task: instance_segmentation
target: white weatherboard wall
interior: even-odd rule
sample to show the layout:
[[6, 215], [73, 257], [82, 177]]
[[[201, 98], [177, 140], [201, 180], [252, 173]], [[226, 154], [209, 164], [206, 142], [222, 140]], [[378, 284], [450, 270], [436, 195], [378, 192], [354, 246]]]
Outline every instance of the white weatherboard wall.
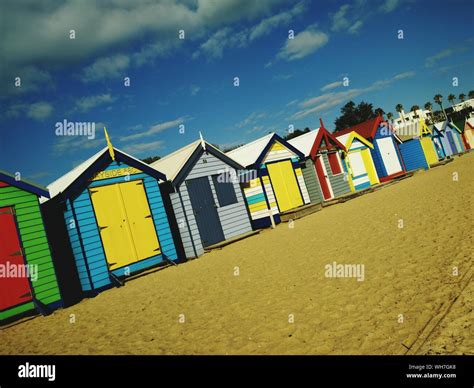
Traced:
[[[229, 165], [212, 155], [204, 153], [196, 163], [185, 179], [185, 180], [199, 178], [207, 176], [213, 193], [214, 199], [222, 229], [226, 240], [251, 231], [252, 229], [245, 203], [240, 186], [238, 182], [233, 183], [237, 199], [237, 203], [222, 207], [220, 207], [213, 184], [212, 175], [216, 175], [225, 170], [236, 172]], [[179, 186], [179, 192], [170, 194], [172, 205], [179, 228], [182, 241], [186, 256], [189, 258], [198, 256], [204, 253], [198, 228], [185, 182]]]
[[379, 148], [387, 174], [387, 175], [391, 175], [396, 173], [402, 171], [402, 169], [393, 141], [391, 137], [376, 139], [377, 144]]

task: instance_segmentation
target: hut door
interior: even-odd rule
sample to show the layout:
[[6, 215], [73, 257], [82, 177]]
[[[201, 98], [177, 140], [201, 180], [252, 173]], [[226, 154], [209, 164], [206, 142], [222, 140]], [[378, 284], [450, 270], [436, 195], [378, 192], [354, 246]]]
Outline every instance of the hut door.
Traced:
[[137, 260], [137, 256], [134, 249], [132, 237], [118, 184], [109, 185], [90, 189], [91, 197], [99, 228], [106, 257], [110, 270], [113, 270], [131, 264]]
[[204, 177], [186, 180], [186, 184], [195, 218], [201, 238], [203, 246], [206, 247], [210, 246], [219, 242], [225, 240], [220, 220], [218, 215], [214, 198], [210, 185], [208, 177]]
[[436, 152], [434, 146], [433, 142], [431, 141], [431, 137], [422, 137], [421, 140], [421, 144], [427, 160], [429, 165], [431, 165], [438, 162], [438, 157]]
[[119, 184], [119, 185], [131, 232], [138, 259], [142, 260], [160, 254], [161, 252], [153, 219], [144, 188], [142, 180]]
[[282, 212], [304, 205], [303, 202], [292, 164], [290, 160], [286, 160], [279, 162], [267, 164], [267, 167], [273, 189], [275, 194], [279, 209]]
[[[32, 295], [29, 280], [26, 276], [20, 276], [19, 270], [23, 271], [25, 263], [22, 250], [15, 219], [14, 211], [13, 207], [2, 207], [0, 210], [0, 265], [6, 269], [11, 268], [13, 272], [5, 274], [8, 276], [0, 278], [0, 310], [7, 309], [32, 300]], [[16, 275], [13, 271], [17, 271]]]
[[395, 146], [391, 137], [384, 137], [386, 138], [377, 139], [376, 142], [378, 146], [387, 174], [387, 175], [391, 175], [402, 171], [402, 169]]
[[323, 194], [325, 200], [331, 199], [332, 198], [330, 186], [330, 182], [327, 173], [322, 157], [322, 155], [318, 155], [316, 161], [315, 165], [318, 178], [318, 179], [320, 183]]
[[453, 155], [454, 154], [458, 153], [457, 147], [454, 140], [453, 135], [451, 132], [447, 131], [446, 134], [449, 144], [452, 150]]

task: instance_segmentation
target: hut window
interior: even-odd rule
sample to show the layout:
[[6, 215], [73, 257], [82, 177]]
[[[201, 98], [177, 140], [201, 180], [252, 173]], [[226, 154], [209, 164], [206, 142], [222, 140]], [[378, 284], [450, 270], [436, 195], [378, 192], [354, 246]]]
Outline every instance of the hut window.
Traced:
[[[222, 176], [218, 175], [213, 175], [212, 178], [216, 194], [218, 199], [219, 205], [221, 207], [237, 203], [237, 199], [235, 191], [233, 181], [229, 180], [222, 181]], [[217, 178], [221, 177], [221, 179]]]
[[331, 169], [333, 175], [341, 174], [342, 172], [342, 170], [341, 165], [338, 156], [339, 155], [335, 152], [331, 152], [333, 153], [328, 153], [328, 159]]

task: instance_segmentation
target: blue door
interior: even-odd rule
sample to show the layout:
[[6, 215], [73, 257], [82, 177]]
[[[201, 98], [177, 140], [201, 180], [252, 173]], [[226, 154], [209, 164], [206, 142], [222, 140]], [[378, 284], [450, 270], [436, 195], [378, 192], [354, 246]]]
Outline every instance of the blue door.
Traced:
[[225, 239], [217, 211], [216, 206], [210, 184], [207, 176], [204, 177], [186, 180], [186, 184], [198, 229], [200, 234], [203, 246], [207, 247], [222, 241]]
[[459, 152], [457, 149], [452, 133], [448, 131], [446, 133], [448, 140], [449, 143], [452, 150], [452, 153], [455, 154]]

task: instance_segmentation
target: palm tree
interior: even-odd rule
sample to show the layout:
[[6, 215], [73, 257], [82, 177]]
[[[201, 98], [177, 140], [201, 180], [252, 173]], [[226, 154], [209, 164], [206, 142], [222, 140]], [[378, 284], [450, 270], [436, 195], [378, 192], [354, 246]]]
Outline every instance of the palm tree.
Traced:
[[415, 118], [419, 118], [419, 116], [416, 112], [421, 108], [417, 105], [413, 105], [410, 109], [410, 111], [415, 113], [413, 117]]
[[472, 91], [469, 91], [468, 95], [469, 99], [473, 99], [474, 97], [474, 90], [470, 90]]
[[433, 109], [432, 103], [428, 101], [424, 105], [425, 110], [427, 110], [431, 113], [430, 114], [431, 119], [433, 119], [433, 114], [432, 107]]
[[383, 116], [384, 113], [385, 115], [385, 113], [382, 108], [376, 108], [378, 109], [374, 109], [376, 110], [374, 111], [377, 116]]
[[445, 111], [442, 105], [442, 100], [443, 96], [439, 94], [438, 94], [434, 96], [434, 100], [440, 107], [444, 115], [446, 120], [447, 120], [447, 116]]
[[459, 100], [462, 102], [466, 101], [465, 100], [466, 95], [464, 93], [460, 93], [462, 94], [459, 94]]
[[399, 103], [399, 104], [396, 105], [395, 109], [401, 116], [404, 122], [405, 120], [403, 113], [403, 105]]
[[453, 106], [454, 108], [454, 103], [456, 99], [456, 96], [453, 94], [449, 94], [448, 99], [448, 100]]

